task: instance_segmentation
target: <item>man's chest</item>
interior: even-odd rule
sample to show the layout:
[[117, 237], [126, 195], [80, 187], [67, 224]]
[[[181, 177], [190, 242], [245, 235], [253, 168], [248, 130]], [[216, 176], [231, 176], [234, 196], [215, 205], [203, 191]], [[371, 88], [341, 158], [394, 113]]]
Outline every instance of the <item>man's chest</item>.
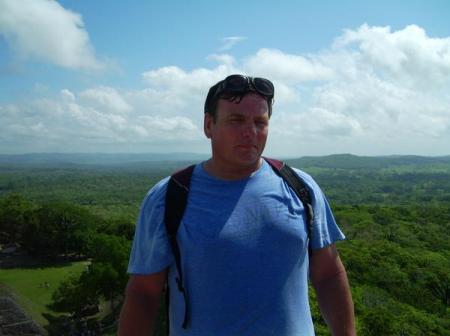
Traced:
[[297, 248], [305, 246], [307, 238], [305, 219], [305, 212], [302, 204], [286, 185], [277, 178], [266, 183], [248, 184], [227, 189], [212, 186], [193, 188], [190, 192], [188, 203], [180, 229], [186, 232], [184, 246], [191, 245], [197, 249], [206, 248], [212, 249], [229, 250], [243, 246], [260, 246], [265, 245], [264, 250], [270, 251], [272, 246], [277, 250], [283, 250], [291, 248]]

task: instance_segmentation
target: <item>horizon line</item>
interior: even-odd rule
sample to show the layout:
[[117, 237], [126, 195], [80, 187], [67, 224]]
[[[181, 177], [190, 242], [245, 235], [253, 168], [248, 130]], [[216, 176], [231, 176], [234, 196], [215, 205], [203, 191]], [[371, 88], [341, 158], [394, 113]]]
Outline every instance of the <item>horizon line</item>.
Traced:
[[[35, 152], [13, 153], [0, 153], [0, 156], [11, 156], [44, 155], [185, 155], [206, 156], [210, 156], [211, 153], [172, 151], [174, 152], [62, 152], [53, 151], [49, 152]], [[348, 153], [340, 153], [318, 154], [280, 155], [277, 157], [290, 158], [315, 157], [337, 156], [341, 156], [372, 157], [399, 157], [403, 156], [424, 157], [430, 157], [434, 158], [441, 157], [446, 157], [450, 156], [450, 154], [429, 155], [419, 154], [356, 154], [346, 152]], [[264, 156], [278, 156], [276, 155], [261, 155]]]

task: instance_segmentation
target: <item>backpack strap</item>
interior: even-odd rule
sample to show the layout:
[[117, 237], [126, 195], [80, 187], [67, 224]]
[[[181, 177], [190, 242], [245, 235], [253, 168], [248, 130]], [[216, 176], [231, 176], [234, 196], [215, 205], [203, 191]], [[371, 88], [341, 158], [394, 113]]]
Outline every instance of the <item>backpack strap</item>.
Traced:
[[[179, 227], [186, 207], [191, 178], [195, 165], [192, 165], [184, 169], [180, 170], [173, 174], [169, 180], [166, 193], [165, 202], [165, 225], [171, 247], [174, 255], [178, 276], [176, 280], [178, 290], [182, 293], [185, 304], [185, 309], [184, 320], [182, 326], [185, 330], [187, 328], [188, 318], [188, 300], [186, 291], [183, 284], [183, 276], [181, 264], [181, 256], [179, 246], [176, 239], [177, 233]], [[169, 303], [167, 298], [166, 304], [168, 308]], [[167, 291], [167, 297], [169, 292]]]
[[313, 230], [313, 224], [314, 216], [310, 192], [306, 184], [303, 180], [292, 168], [281, 161], [274, 159], [264, 157], [264, 158], [278, 175], [282, 177], [284, 181], [286, 181], [289, 186], [296, 194], [302, 203], [306, 211], [307, 221], [307, 231], [309, 244], [308, 245], [309, 254], [310, 256], [312, 251], [311, 242]]

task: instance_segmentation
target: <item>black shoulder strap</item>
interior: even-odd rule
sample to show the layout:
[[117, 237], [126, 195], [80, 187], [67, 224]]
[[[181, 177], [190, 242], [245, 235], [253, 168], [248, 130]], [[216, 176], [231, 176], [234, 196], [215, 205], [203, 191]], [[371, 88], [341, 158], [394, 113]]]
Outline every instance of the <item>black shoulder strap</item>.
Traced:
[[313, 224], [314, 216], [310, 192], [308, 188], [303, 180], [292, 168], [281, 161], [269, 158], [264, 157], [264, 158], [278, 175], [282, 177], [296, 194], [302, 203], [306, 211], [307, 221], [307, 227], [309, 244], [308, 248], [311, 255], [311, 242], [313, 230]]
[[[191, 178], [195, 165], [192, 165], [175, 173], [170, 177], [167, 188], [165, 202], [165, 220], [166, 230], [168, 234], [169, 241], [171, 245], [175, 260], [178, 276], [176, 279], [178, 290], [182, 293], [185, 304], [185, 311], [183, 324], [183, 328], [186, 329], [188, 321], [188, 300], [186, 291], [183, 284], [183, 279], [180, 250], [176, 238], [178, 229], [180, 224], [186, 207]], [[168, 307], [168, 296], [166, 304]]]

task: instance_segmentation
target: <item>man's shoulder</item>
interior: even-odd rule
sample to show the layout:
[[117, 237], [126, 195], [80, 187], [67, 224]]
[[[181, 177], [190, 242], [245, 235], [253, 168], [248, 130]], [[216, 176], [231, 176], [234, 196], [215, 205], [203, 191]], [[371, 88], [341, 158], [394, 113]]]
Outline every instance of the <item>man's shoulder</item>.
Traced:
[[312, 177], [307, 173], [306, 172], [287, 163], [286, 162], [271, 158], [265, 158], [265, 163], [263, 163], [267, 166], [272, 166], [272, 169], [269, 170], [272, 171], [281, 170], [282, 166], [285, 165], [293, 169], [298, 176], [307, 183], [311, 182], [309, 181], [314, 181]]
[[158, 194], [164, 192], [167, 187], [167, 185], [171, 176], [167, 176], [157, 182], [156, 184], [152, 186], [148, 192], [148, 195], [153, 194]]
[[319, 186], [313, 177], [308, 173], [298, 168], [294, 167], [291, 166], [291, 167], [300, 179], [304, 182], [307, 187], [315, 193], [316, 191], [320, 191], [320, 187]]
[[149, 206], [154, 206], [155, 204], [159, 204], [164, 201], [168, 183], [171, 176], [167, 176], [159, 181], [149, 189], [142, 203], [142, 208], [145, 208]]
[[148, 191], [144, 199], [143, 205], [156, 202], [164, 202], [169, 182], [172, 176], [176, 175], [180, 176], [180, 172], [183, 175], [189, 175], [194, 173], [195, 169], [189, 169], [189, 168], [198, 166], [198, 163], [193, 165], [184, 167], [179, 169], [175, 171], [170, 175], [165, 177], [152, 186]]
[[302, 170], [298, 168], [291, 166], [291, 167], [299, 177], [305, 181], [307, 183], [311, 181], [314, 181], [313, 177], [309, 174]]

